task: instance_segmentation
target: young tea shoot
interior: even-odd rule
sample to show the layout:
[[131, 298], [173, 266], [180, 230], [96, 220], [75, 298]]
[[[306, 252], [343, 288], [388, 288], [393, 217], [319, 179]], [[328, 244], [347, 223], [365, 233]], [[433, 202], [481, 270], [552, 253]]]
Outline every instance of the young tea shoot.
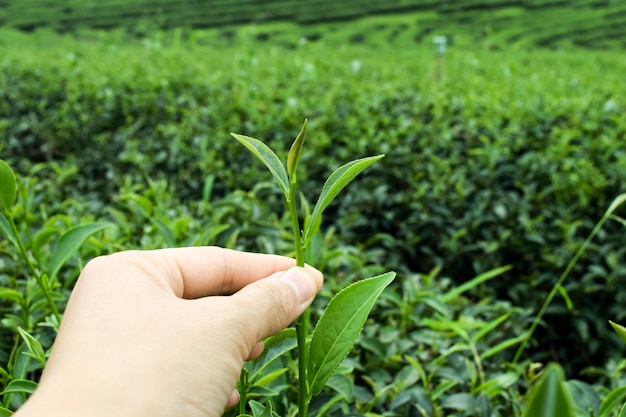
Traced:
[[[305, 311], [295, 324], [298, 353], [298, 411], [300, 417], [307, 417], [309, 404], [313, 396], [319, 394], [341, 363], [348, 355], [355, 343], [376, 300], [383, 291], [395, 278], [395, 272], [390, 272], [356, 282], [339, 291], [331, 300], [311, 333], [310, 310]], [[307, 128], [307, 120], [293, 143], [287, 157], [286, 166], [270, 148], [260, 140], [233, 133], [233, 137], [259, 158], [270, 171], [284, 195], [287, 208], [291, 218], [296, 261], [298, 266], [305, 266], [306, 249], [314, 235], [318, 232], [321, 225], [323, 212], [340, 192], [361, 172], [384, 156], [380, 155], [357, 159], [339, 167], [330, 175], [323, 186], [317, 201], [310, 215], [305, 217], [303, 226], [299, 222], [298, 211], [297, 170], [302, 151]]]

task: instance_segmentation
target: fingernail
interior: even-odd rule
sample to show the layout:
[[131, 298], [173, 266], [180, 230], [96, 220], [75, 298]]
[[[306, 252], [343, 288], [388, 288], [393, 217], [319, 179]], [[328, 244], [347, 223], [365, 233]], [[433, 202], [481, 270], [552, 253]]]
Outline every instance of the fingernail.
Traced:
[[280, 277], [293, 288], [297, 295], [299, 303], [301, 304], [311, 299], [315, 292], [314, 284], [312, 279], [304, 269], [300, 267], [292, 267]]

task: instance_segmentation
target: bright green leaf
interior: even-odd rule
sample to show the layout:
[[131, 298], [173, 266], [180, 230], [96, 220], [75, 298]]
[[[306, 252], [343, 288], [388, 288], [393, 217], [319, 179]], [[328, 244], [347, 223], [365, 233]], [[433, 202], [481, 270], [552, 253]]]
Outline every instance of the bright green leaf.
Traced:
[[20, 304], [24, 302], [24, 298], [22, 294], [19, 291], [2, 287], [4, 288], [0, 288], [0, 298], [12, 301]]
[[483, 327], [480, 328], [477, 332], [472, 335], [471, 340], [475, 343], [485, 336], [510, 317], [513, 312], [509, 311], [501, 316], [489, 322]]
[[2, 407], [0, 407], [0, 417], [9, 417], [13, 415], [13, 411], [10, 410], [6, 408]]
[[35, 390], [37, 386], [37, 383], [33, 381], [22, 379], [16, 379], [12, 380], [0, 394], [4, 395], [12, 393], [17, 393], [32, 394]]
[[254, 400], [250, 400], [249, 404], [253, 413], [254, 417], [271, 417], [272, 415], [272, 409], [271, 402], [269, 402], [265, 405], [262, 404]]
[[551, 364], [546, 367], [537, 383], [533, 388], [523, 417], [574, 417], [574, 409], [572, 400], [569, 391], [566, 387], [564, 374], [561, 368], [558, 364]]
[[626, 343], [626, 327], [620, 325], [611, 321], [609, 321], [610, 324], [623, 341]]
[[48, 265], [47, 273], [52, 281], [64, 263], [77, 252], [80, 247], [88, 237], [99, 231], [112, 226], [110, 223], [93, 223], [74, 227], [61, 236], [55, 247]]
[[525, 340], [526, 336], [525, 333], [521, 335], [514, 338], [507, 339], [492, 347], [486, 350], [480, 354], [480, 359], [484, 360], [494, 355], [515, 345], [521, 343]]
[[572, 309], [573, 311], [573, 303], [566, 290], [562, 285], [558, 284], [557, 288], [559, 292], [563, 298], [566, 304], [567, 309], [571, 311]]
[[18, 331], [21, 337], [25, 343], [27, 347], [30, 352], [30, 356], [37, 360], [43, 367], [46, 361], [45, 354], [44, 350], [39, 341], [32, 336], [32, 335], [22, 328], [18, 326]]
[[489, 380], [482, 384], [472, 389], [472, 393], [477, 393], [481, 392], [486, 394], [488, 397], [492, 398], [503, 393], [503, 391], [508, 390], [509, 388], [520, 380], [520, 375], [512, 372], [509, 372], [501, 374], [496, 374], [495, 376], [491, 376]]
[[15, 200], [16, 196], [16, 188], [17, 184], [15, 175], [9, 165], [4, 161], [0, 159], [0, 209], [8, 211], [13, 204]]
[[626, 398], [626, 386], [622, 386], [612, 390], [603, 400], [599, 409], [599, 417], [606, 417], [610, 416], [612, 411], [622, 403]]
[[259, 159], [260, 159], [271, 172], [286, 197], [290, 198], [288, 174], [284, 166], [278, 157], [269, 147], [259, 140], [249, 137], [233, 133], [230, 134], [255, 155]]
[[302, 150], [304, 139], [306, 133], [307, 125], [307, 120], [305, 119], [303, 126], [300, 132], [292, 145], [290, 150], [288, 154], [287, 163], [287, 170], [288, 174], [292, 180], [295, 179], [295, 175]]
[[448, 391], [453, 388], [460, 383], [459, 382], [458, 380], [444, 380], [432, 390], [431, 395], [432, 400], [435, 401]]
[[499, 275], [511, 269], [513, 266], [503, 266], [488, 271], [481, 274], [461, 285], [455, 287], [442, 296], [441, 299], [444, 303], [448, 303], [455, 299], [463, 293], [475, 287], [484, 282], [494, 278]]
[[248, 368], [250, 382], [254, 382], [261, 374], [272, 362], [297, 346], [296, 332], [294, 328], [288, 328], [276, 335], [269, 338], [264, 341], [265, 346], [262, 354], [255, 360], [246, 364], [246, 368]]
[[331, 174], [325, 183], [323, 187], [317, 202], [315, 205], [304, 234], [304, 246], [306, 246], [310, 238], [320, 228], [322, 213], [339, 193], [359, 174], [368, 167], [377, 161], [384, 157], [384, 155], [378, 155], [352, 161], [340, 167]]
[[253, 386], [256, 387], [265, 387], [269, 388], [269, 385], [281, 376], [285, 374], [290, 368], [284, 367], [282, 368], [276, 369], [267, 373], [262, 374], [260, 378], [254, 381]]
[[10, 220], [4, 215], [2, 211], [0, 211], [0, 230], [14, 246], [18, 247], [18, 238], [11, 226]]
[[332, 298], [317, 324], [311, 338], [308, 368], [308, 380], [312, 396], [318, 394], [322, 389], [335, 370], [347, 356], [355, 343], [376, 300], [385, 288], [391, 283], [395, 276], [395, 272], [389, 272], [378, 276], [360, 281], [350, 285], [342, 290]]
[[613, 201], [607, 210], [607, 212], [609, 215], [611, 214], [620, 206], [625, 202], [626, 202], [626, 192], [622, 194], [618, 195]]
[[49, 226], [43, 228], [36, 233], [32, 239], [31, 245], [31, 249], [33, 253], [36, 257], [39, 257], [45, 244], [48, 243], [53, 236], [58, 233], [60, 228], [57, 226]]

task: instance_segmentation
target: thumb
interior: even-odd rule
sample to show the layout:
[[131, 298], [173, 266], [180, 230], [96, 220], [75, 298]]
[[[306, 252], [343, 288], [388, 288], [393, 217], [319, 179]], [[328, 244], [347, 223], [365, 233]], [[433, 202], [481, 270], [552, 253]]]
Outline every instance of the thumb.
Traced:
[[248, 285], [230, 297], [230, 301], [237, 304], [237, 317], [245, 338], [255, 338], [247, 340], [253, 345], [260, 340], [279, 332], [290, 324], [306, 310], [322, 287], [323, 275], [315, 269], [310, 267], [292, 267], [286, 271], [276, 273], [264, 279], [259, 280]]

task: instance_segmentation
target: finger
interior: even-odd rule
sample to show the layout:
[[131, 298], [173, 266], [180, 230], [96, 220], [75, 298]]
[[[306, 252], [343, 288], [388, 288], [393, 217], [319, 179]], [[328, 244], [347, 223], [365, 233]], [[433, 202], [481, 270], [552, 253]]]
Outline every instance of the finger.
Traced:
[[249, 284], [279, 271], [283, 271], [296, 264], [292, 258], [275, 255], [257, 254], [226, 249], [218, 247], [190, 247], [186, 248], [165, 249], [144, 252], [165, 276], [177, 296], [185, 298], [198, 298], [211, 295], [226, 295], [234, 293]]
[[313, 268], [307, 269], [299, 267], [292, 267], [285, 272], [275, 274], [265, 279], [259, 280], [247, 286], [230, 297], [229, 301], [235, 304], [234, 308], [230, 309], [232, 315], [231, 319], [239, 323], [233, 328], [240, 329], [240, 336], [246, 340], [247, 345], [250, 349], [260, 340], [277, 333], [286, 327], [302, 314], [311, 303], [314, 297], [321, 288], [323, 283], [323, 277], [321, 273]]
[[263, 352], [264, 348], [264, 344], [262, 341], [255, 344], [246, 360], [251, 361], [257, 359]]
[[240, 399], [240, 395], [238, 391], [237, 390], [233, 390], [233, 392], [232, 392], [228, 402], [226, 408], [229, 408], [234, 406], [238, 403]]

